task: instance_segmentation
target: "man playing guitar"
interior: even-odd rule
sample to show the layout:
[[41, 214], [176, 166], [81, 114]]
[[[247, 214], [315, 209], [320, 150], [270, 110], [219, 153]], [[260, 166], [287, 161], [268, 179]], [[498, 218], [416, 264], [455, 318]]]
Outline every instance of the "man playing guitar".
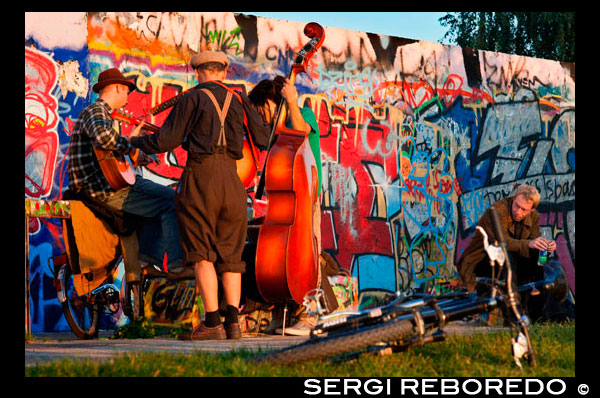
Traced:
[[[100, 165], [106, 159], [97, 157], [96, 150], [105, 151], [118, 157], [129, 155], [137, 166], [150, 163], [153, 159], [133, 146], [113, 128], [112, 110], [126, 106], [129, 92], [135, 88], [135, 84], [125, 78], [116, 67], [100, 72], [97, 83], [93, 87], [93, 91], [99, 94], [98, 99], [82, 111], [72, 133], [67, 157], [69, 177], [69, 189], [81, 197], [104, 202], [109, 208], [142, 217], [143, 224], [136, 229], [139, 246], [139, 260], [148, 266], [149, 273], [157, 273], [153, 265], [161, 265], [166, 252], [167, 256], [167, 268], [171, 270], [181, 266], [182, 252], [179, 240], [177, 219], [174, 206], [174, 189], [153, 182], [136, 175], [130, 186], [120, 187], [111, 186]], [[140, 268], [126, 271], [127, 282], [133, 285], [140, 280]], [[135, 128], [134, 133], [138, 133], [143, 127], [143, 122]]]

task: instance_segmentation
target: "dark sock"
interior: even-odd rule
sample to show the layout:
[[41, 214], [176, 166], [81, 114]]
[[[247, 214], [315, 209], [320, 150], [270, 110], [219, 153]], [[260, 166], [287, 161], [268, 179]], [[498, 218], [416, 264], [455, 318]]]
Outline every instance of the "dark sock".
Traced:
[[225, 321], [225, 325], [229, 325], [233, 323], [238, 323], [238, 316], [239, 312], [237, 308], [235, 306], [227, 305], [226, 312]]
[[211, 312], [206, 312], [205, 317], [204, 324], [208, 327], [214, 327], [218, 326], [221, 322], [220, 316], [218, 310], [217, 311]]

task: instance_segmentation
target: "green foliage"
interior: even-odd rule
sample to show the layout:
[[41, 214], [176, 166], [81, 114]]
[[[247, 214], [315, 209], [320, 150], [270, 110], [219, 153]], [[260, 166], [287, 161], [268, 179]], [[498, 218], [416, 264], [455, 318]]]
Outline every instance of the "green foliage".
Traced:
[[202, 377], [209, 376], [260, 377], [281, 376], [326, 377], [330, 376], [345, 377], [419, 377], [423, 376], [446, 377], [492, 377], [505, 376], [528, 377], [575, 377], [575, 323], [561, 324], [544, 324], [531, 326], [530, 333], [538, 358], [538, 367], [532, 368], [522, 359], [523, 370], [519, 369], [513, 361], [510, 346], [510, 339], [514, 334], [507, 331], [486, 334], [480, 333], [469, 336], [453, 336], [442, 342], [428, 344], [388, 356], [363, 355], [351, 361], [314, 361], [288, 366], [275, 366], [268, 363], [255, 363], [249, 360], [255, 354], [247, 350], [239, 350], [217, 354], [198, 352], [192, 354], [156, 353], [145, 352], [124, 354], [108, 361], [98, 361], [65, 359], [49, 364], [26, 367], [25, 376], [49, 376], [53, 377], [72, 376], [102, 377], [107, 376], [139, 376]]
[[453, 12], [447, 14], [439, 19], [441, 25], [449, 28], [443, 39], [448, 39], [452, 42], [462, 47], [469, 47], [482, 50], [493, 51], [567, 62], [575, 62], [575, 12]]
[[128, 339], [147, 338], [151, 338], [155, 337], [156, 333], [156, 328], [150, 318], [140, 317], [117, 329], [111, 339]]

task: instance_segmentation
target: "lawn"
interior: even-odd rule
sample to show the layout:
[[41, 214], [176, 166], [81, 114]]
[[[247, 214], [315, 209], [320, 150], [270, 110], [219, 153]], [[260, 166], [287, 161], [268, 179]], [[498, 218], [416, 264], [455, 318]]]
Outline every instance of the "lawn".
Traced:
[[530, 335], [538, 357], [538, 366], [534, 368], [529, 366], [525, 360], [521, 360], [524, 369], [517, 367], [512, 358], [510, 340], [512, 333], [505, 331], [467, 336], [452, 336], [445, 341], [412, 348], [408, 351], [385, 356], [364, 355], [356, 359], [336, 362], [328, 361], [314, 361], [288, 366], [275, 366], [268, 363], [256, 363], [250, 360], [254, 353], [247, 351], [234, 351], [223, 354], [196, 353], [192, 354], [158, 353], [146, 353], [124, 354], [108, 361], [100, 362], [65, 359], [48, 364], [32, 366], [25, 369], [25, 376], [76, 377], [82, 376], [91, 377], [207, 377], [222, 376], [245, 377], [332, 377], [500, 377], [575, 377], [575, 322], [562, 324], [535, 324], [530, 329]]

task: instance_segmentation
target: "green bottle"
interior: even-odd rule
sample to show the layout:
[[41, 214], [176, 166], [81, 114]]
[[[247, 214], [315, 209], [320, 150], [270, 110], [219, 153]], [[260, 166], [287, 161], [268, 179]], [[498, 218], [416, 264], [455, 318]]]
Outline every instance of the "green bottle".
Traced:
[[539, 253], [538, 262], [538, 266], [545, 266], [547, 263], [548, 258], [548, 254], [547, 250], [540, 250]]

